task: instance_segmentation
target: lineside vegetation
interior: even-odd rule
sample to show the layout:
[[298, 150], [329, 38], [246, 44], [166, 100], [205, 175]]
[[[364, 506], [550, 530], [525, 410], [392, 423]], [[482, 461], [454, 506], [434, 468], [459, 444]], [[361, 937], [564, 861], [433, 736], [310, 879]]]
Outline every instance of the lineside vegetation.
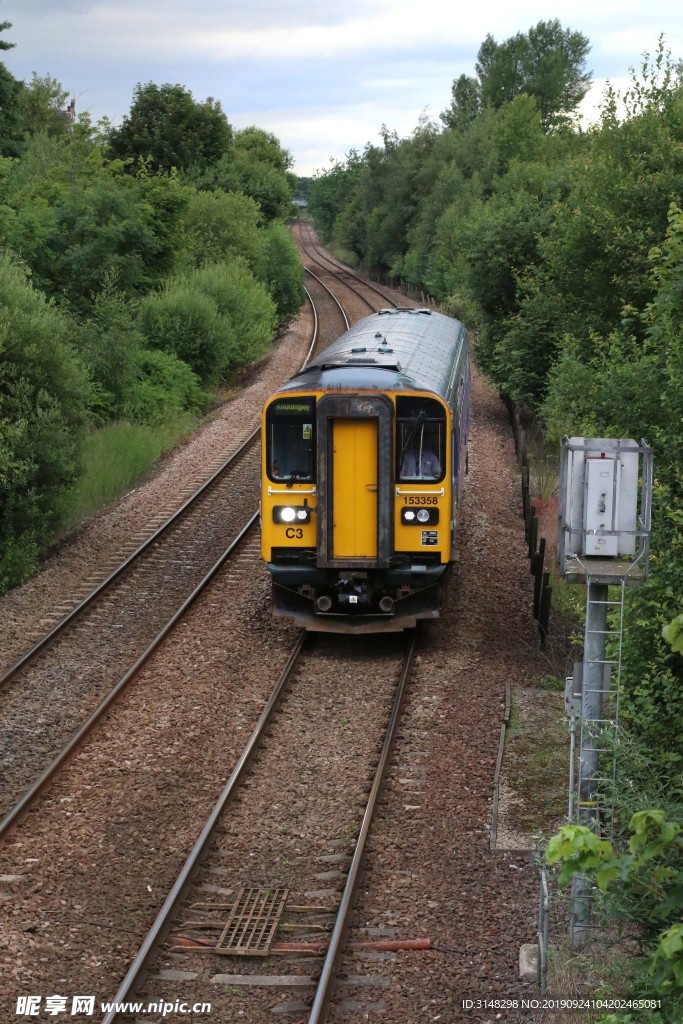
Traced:
[[[235, 132], [215, 99], [199, 102], [181, 85], [138, 84], [129, 113], [119, 127], [67, 115], [65, 89], [49, 75], [20, 83], [0, 63], [0, 593], [28, 578], [55, 533], [123, 490], [185, 431], [208, 404], [211, 389], [229, 382], [236, 369], [263, 357], [277, 332], [286, 326], [303, 302], [303, 269], [283, 221], [291, 214], [296, 178], [290, 173], [291, 157], [274, 136], [254, 126]], [[0, 50], [14, 45], [1, 38]]]

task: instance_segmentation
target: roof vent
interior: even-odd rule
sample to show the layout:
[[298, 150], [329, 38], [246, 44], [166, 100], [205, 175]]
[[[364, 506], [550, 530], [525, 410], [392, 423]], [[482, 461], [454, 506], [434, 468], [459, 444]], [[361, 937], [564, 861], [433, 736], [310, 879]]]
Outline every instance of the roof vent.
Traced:
[[367, 352], [367, 348], [365, 347], [355, 347], [351, 349], [352, 354], [353, 353], [363, 353]]
[[426, 307], [396, 307], [394, 308], [387, 308], [379, 310], [377, 315], [394, 315], [402, 313], [432, 315], [432, 310]]

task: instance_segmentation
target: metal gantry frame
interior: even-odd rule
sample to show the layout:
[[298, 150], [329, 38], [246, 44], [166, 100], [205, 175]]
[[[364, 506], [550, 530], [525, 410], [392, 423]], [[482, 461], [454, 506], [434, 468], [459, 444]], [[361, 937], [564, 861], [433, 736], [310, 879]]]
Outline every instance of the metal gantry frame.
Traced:
[[[565, 705], [570, 724], [569, 820], [600, 832], [606, 820], [611, 834], [613, 829], [624, 619], [626, 587], [644, 583], [648, 572], [653, 471], [653, 451], [644, 439], [639, 445], [631, 439], [566, 438], [562, 439], [559, 511], [558, 556], [560, 571], [568, 582], [586, 585], [586, 610], [583, 661], [575, 666], [574, 676], [566, 680]], [[586, 942], [590, 929], [591, 887], [585, 878], [575, 875], [572, 886], [573, 905], [570, 928], [572, 945], [579, 948]], [[600, 806], [598, 798], [599, 783], [607, 774], [600, 755], [611, 753], [611, 807]], [[589, 467], [605, 479], [604, 490], [591, 490]], [[585, 554], [600, 548], [601, 540], [614, 554]]]
[[[629, 439], [570, 438], [566, 436], [561, 440], [560, 461], [560, 482], [558, 520], [558, 559], [560, 571], [570, 582], [584, 582], [587, 575], [597, 573], [599, 568], [619, 581], [622, 576], [633, 586], [647, 578], [650, 546], [653, 472], [653, 450], [644, 438], [639, 444]], [[586, 530], [583, 505], [578, 490], [582, 485], [582, 481], [577, 485], [576, 480], [582, 473], [586, 458], [604, 453], [621, 460], [633, 456], [638, 456], [640, 488], [633, 529], [619, 525], [617, 518], [619, 510], [616, 492], [613, 496], [611, 523], [605, 530]], [[588, 532], [634, 539], [633, 553], [629, 560], [615, 559], [612, 569], [605, 566], [596, 567], [592, 558], [584, 554]], [[616, 491], [616, 475], [613, 484]]]

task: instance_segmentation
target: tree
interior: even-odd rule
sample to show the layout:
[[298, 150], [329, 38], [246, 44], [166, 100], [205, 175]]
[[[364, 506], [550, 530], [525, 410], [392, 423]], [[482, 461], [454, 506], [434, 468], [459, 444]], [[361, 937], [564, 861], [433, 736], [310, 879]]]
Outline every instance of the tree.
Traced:
[[583, 69], [590, 46], [589, 39], [579, 32], [563, 29], [558, 19], [541, 21], [527, 33], [519, 33], [499, 45], [489, 33], [479, 51], [476, 68], [480, 86], [482, 103], [497, 108], [523, 92], [536, 98], [545, 132], [567, 123], [591, 85], [591, 74]]
[[90, 389], [86, 373], [73, 351], [74, 324], [69, 318], [47, 302], [31, 285], [22, 269], [7, 255], [0, 255], [0, 591], [23, 581], [30, 573], [43, 544], [58, 520], [62, 495], [78, 474], [81, 436], [85, 426]]
[[69, 94], [57, 80], [48, 75], [40, 77], [34, 72], [30, 83], [20, 93], [18, 107], [18, 117], [22, 131], [31, 136], [43, 131], [52, 136], [62, 136], [65, 132], [69, 122], [62, 112]]
[[[19, 129], [18, 114], [18, 108], [19, 98], [24, 87], [23, 83], [13, 77], [4, 65], [0, 63], [0, 155], [9, 156], [15, 156], [19, 153], [21, 134]], [[16, 44], [0, 39], [0, 50], [8, 50], [13, 48]], [[10, 21], [0, 22], [0, 33], [11, 27]]]
[[478, 79], [462, 74], [458, 79], [453, 82], [451, 106], [445, 111], [441, 113], [440, 118], [448, 128], [455, 130], [465, 130], [481, 111], [481, 89]]
[[254, 200], [258, 205], [265, 220], [286, 219], [291, 213], [296, 177], [288, 171], [292, 158], [288, 151], [283, 149], [274, 135], [256, 127], [252, 126], [236, 133], [232, 144], [219, 161], [203, 170], [195, 166], [186, 176], [186, 180], [201, 190], [211, 191], [240, 192]]
[[287, 325], [298, 311], [304, 300], [304, 271], [296, 248], [285, 226], [279, 222], [274, 222], [267, 227], [263, 234], [263, 240], [259, 263], [256, 268], [257, 278], [265, 283], [277, 308], [277, 324], [280, 329]]
[[236, 133], [234, 141], [234, 151], [245, 151], [251, 154], [254, 159], [260, 162], [269, 164], [276, 169], [284, 173], [292, 166], [292, 157], [288, 150], [283, 149], [275, 135], [271, 133], [252, 125]]
[[170, 171], [173, 167], [183, 171], [194, 166], [203, 169], [220, 160], [230, 145], [232, 138], [232, 130], [219, 102], [210, 97], [202, 103], [194, 101], [191, 92], [179, 84], [158, 86], [151, 82], [144, 85], [138, 83], [135, 89], [131, 109], [119, 128], [112, 130], [109, 140], [112, 156], [124, 159], [130, 158], [135, 162], [148, 162], [152, 169]]

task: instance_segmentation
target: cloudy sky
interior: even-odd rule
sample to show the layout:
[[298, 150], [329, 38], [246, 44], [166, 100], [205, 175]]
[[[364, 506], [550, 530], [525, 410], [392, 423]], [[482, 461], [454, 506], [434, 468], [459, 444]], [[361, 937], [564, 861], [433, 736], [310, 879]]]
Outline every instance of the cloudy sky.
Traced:
[[626, 82], [630, 65], [639, 65], [643, 51], [654, 51], [661, 32], [674, 58], [683, 58], [683, 25], [679, 0], [570, 0], [554, 8], [536, 0], [524, 0], [514, 5], [498, 0], [471, 6], [448, 0], [348, 0], [332, 7], [320, 0], [109, 0], [0, 0], [0, 18], [13, 24], [1, 37], [17, 46], [1, 56], [18, 79], [50, 73], [77, 97], [77, 111], [88, 110], [95, 119], [107, 114], [117, 124], [129, 109], [136, 82], [181, 83], [200, 101], [209, 96], [219, 99], [232, 124], [239, 128], [253, 123], [274, 132], [294, 157], [296, 173], [309, 174], [369, 141], [376, 142], [382, 123], [402, 136], [410, 133], [424, 112], [435, 119], [449, 103], [451, 82], [462, 73], [473, 74], [478, 48], [488, 32], [499, 42], [543, 20], [559, 17], [564, 27], [583, 32], [592, 41], [588, 64], [596, 82], [586, 108], [595, 109], [607, 78], [619, 87]]

